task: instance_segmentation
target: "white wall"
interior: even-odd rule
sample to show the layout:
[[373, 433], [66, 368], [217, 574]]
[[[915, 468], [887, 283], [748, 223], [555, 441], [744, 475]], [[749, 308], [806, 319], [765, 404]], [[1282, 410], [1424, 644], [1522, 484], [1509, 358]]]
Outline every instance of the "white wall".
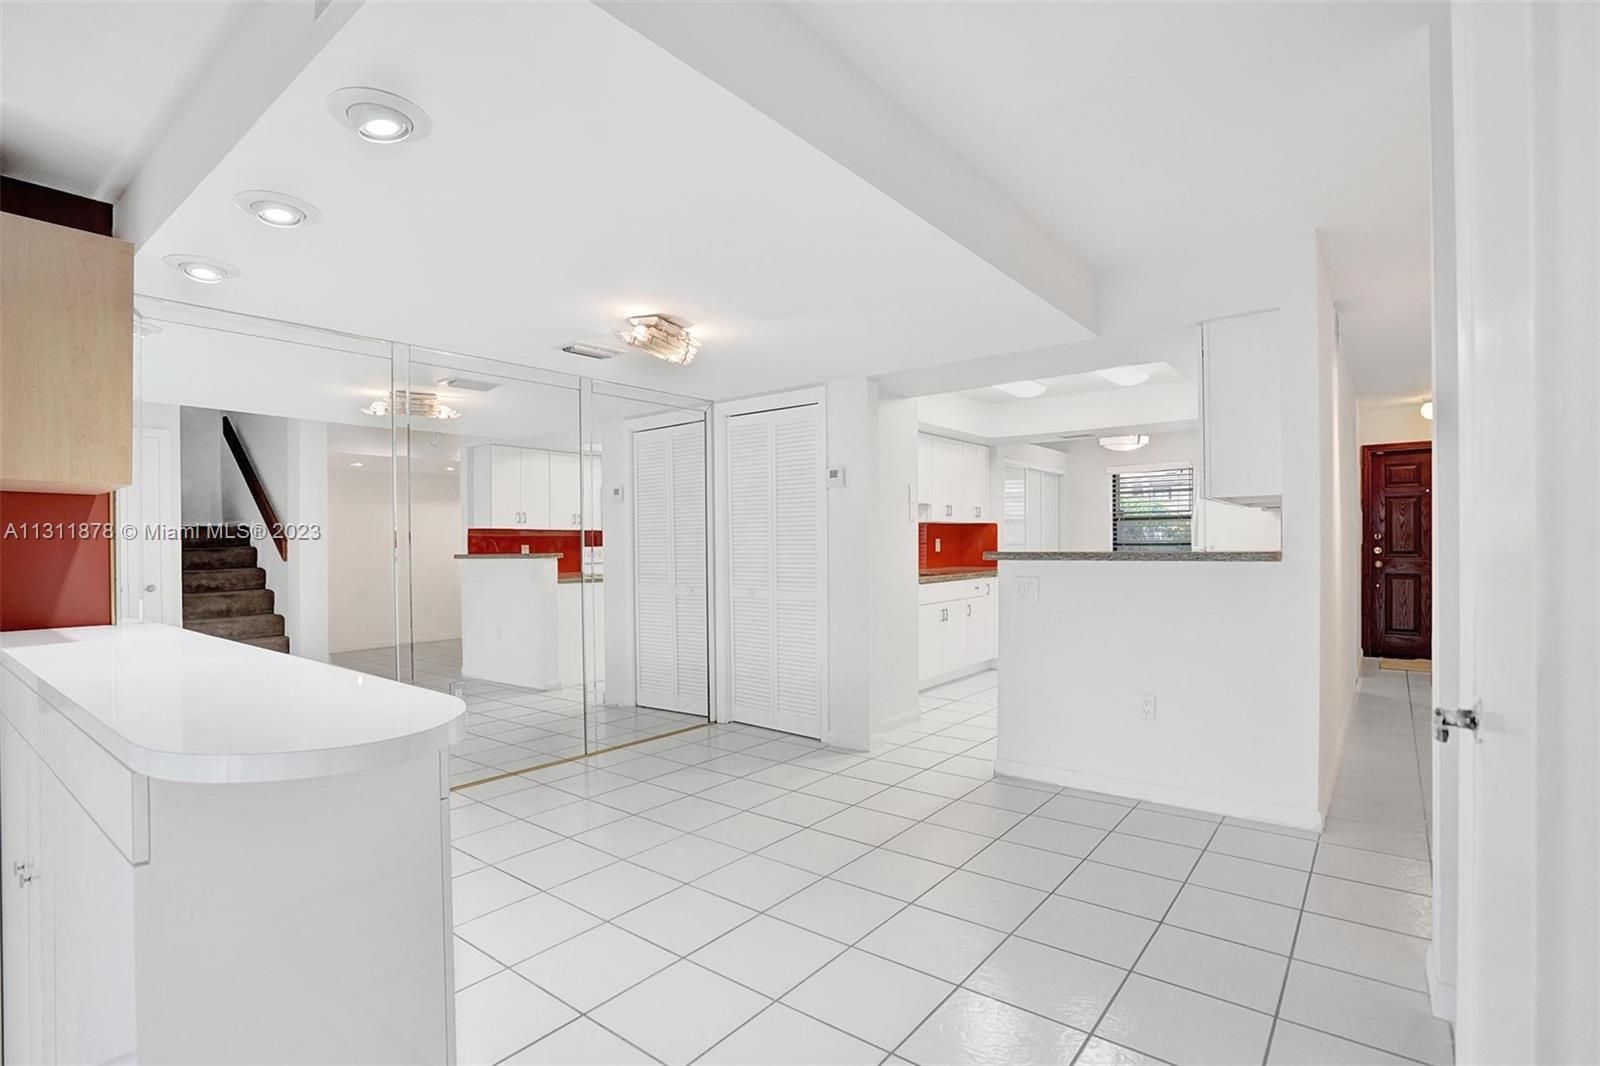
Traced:
[[1421, 400], [1407, 400], [1401, 402], [1379, 403], [1362, 403], [1357, 410], [1357, 434], [1359, 445], [1395, 443], [1433, 440], [1434, 423], [1420, 415]]
[[1066, 453], [1065, 507], [1062, 527], [1063, 551], [1109, 551], [1111, 546], [1110, 508], [1111, 504], [1110, 478], [1113, 468], [1167, 463], [1195, 466], [1197, 473], [1202, 457], [1198, 430], [1189, 430], [1175, 433], [1152, 434], [1150, 444], [1134, 452], [1112, 452], [1100, 447], [1095, 440], [1074, 441]]
[[223, 518], [221, 491], [221, 458], [224, 447], [221, 434], [221, 413], [210, 408], [180, 407], [181, 509], [183, 523], [193, 525], [221, 522]]
[[873, 739], [919, 716], [917, 665], [918, 650], [917, 509], [918, 444], [918, 402], [881, 397], [877, 405], [876, 510], [867, 541], [867, 555], [871, 572], [870, 619], [873, 643], [869, 679], [870, 732]]

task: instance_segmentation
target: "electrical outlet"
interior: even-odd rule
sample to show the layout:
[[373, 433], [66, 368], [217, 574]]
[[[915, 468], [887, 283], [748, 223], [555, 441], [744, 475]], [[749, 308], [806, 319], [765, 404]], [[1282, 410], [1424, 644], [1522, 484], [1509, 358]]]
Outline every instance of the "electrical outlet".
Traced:
[[942, 539], [937, 537], [934, 540], [934, 551], [936, 554], [942, 552]]
[[1153, 721], [1157, 718], [1156, 707], [1156, 699], [1154, 695], [1145, 694], [1140, 696], [1140, 706], [1139, 711], [1140, 719], [1144, 721]]
[[1037, 578], [1019, 578], [1015, 583], [1015, 592], [1017, 600], [1037, 600], [1039, 596], [1039, 583]]

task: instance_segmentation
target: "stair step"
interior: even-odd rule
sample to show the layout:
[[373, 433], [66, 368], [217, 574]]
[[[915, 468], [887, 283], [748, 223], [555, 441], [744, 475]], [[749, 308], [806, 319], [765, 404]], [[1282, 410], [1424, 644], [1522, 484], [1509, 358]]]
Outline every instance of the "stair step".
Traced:
[[184, 593], [182, 606], [184, 620], [203, 620], [219, 618], [248, 616], [273, 613], [274, 593], [269, 588], [219, 591], [197, 593]]
[[182, 573], [182, 592], [186, 594], [266, 589], [266, 571], [258, 566], [244, 568], [193, 570]]
[[241, 526], [219, 526], [213, 527], [195, 527], [184, 534], [182, 545], [185, 549], [248, 545], [250, 540], [248, 528]]
[[276, 614], [259, 614], [245, 616], [198, 620], [185, 619], [184, 628], [194, 631], [229, 639], [245, 639], [278, 636], [284, 635], [285, 625], [283, 617]]
[[182, 553], [182, 567], [183, 571], [247, 568], [254, 567], [257, 561], [256, 549], [251, 546], [238, 546], [216, 547], [184, 549]]
[[290, 648], [289, 638], [284, 636], [272, 636], [266, 637], [242, 639], [237, 642], [289, 654]]

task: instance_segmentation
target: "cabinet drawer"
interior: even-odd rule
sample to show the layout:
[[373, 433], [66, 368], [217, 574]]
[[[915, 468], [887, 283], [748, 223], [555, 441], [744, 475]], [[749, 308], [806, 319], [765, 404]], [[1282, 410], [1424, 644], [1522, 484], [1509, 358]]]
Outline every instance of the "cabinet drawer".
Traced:
[[984, 579], [938, 582], [919, 585], [919, 603], [924, 605], [935, 603], [943, 603], [957, 600], [989, 597], [995, 595], [995, 580], [991, 578]]

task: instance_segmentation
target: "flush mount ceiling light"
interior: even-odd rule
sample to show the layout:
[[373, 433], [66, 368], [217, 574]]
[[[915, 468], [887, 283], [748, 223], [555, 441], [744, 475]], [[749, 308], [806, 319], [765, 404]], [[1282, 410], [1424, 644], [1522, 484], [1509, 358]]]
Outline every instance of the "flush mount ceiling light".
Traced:
[[1422, 402], [1419, 410], [1422, 418], [1426, 420], [1432, 421], [1434, 417], [1434, 405], [1432, 399]]
[[1131, 365], [1096, 369], [1094, 373], [1109, 383], [1122, 387], [1130, 387], [1145, 383], [1150, 377], [1150, 372], [1140, 367]]
[[163, 262], [191, 280], [205, 284], [215, 284], [239, 276], [240, 270], [228, 263], [204, 256], [180, 254], [173, 254], [163, 257]]
[[460, 418], [461, 412], [439, 401], [437, 393], [420, 391], [394, 390], [391, 395], [378, 398], [361, 409], [362, 413], [378, 417], [388, 417], [394, 410], [408, 410], [412, 418], [428, 418], [444, 420]]
[[1107, 450], [1122, 452], [1127, 452], [1137, 450], [1147, 445], [1151, 439], [1148, 435], [1140, 434], [1119, 435], [1099, 437], [1098, 442], [1101, 447]]
[[616, 336], [625, 343], [655, 357], [677, 365], [689, 365], [699, 351], [699, 341], [691, 335], [692, 324], [674, 316], [663, 314], [651, 314], [629, 317], [628, 327], [617, 331]]
[[317, 222], [320, 218], [320, 212], [308, 202], [286, 194], [267, 190], [246, 190], [235, 195], [233, 201], [240, 209], [253, 216], [262, 223], [274, 228], [286, 229]]
[[346, 87], [334, 91], [327, 99], [327, 106], [335, 118], [367, 141], [379, 144], [390, 144], [424, 139], [431, 131], [431, 118], [414, 103], [395, 94], [368, 87]]
[[1038, 397], [1046, 391], [1046, 386], [1041, 382], [1034, 380], [1024, 380], [1012, 382], [996, 384], [990, 387], [1015, 397], [1024, 399]]

